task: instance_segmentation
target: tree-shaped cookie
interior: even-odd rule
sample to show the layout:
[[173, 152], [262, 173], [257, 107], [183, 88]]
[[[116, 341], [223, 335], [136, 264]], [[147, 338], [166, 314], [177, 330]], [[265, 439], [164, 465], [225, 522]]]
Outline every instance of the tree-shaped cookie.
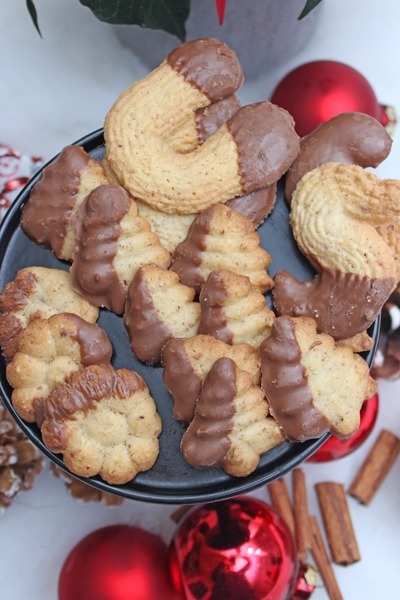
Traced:
[[165, 345], [162, 351], [163, 380], [173, 399], [174, 403], [173, 414], [176, 419], [189, 424], [193, 417], [196, 401], [200, 393], [202, 382], [216, 360], [223, 357], [228, 357], [235, 361], [238, 367], [250, 374], [254, 383], [259, 385], [260, 379], [259, 360], [256, 350], [248, 344], [230, 345], [209, 335], [198, 335], [191, 338], [183, 339], [172, 338]]
[[242, 477], [247, 476], [258, 467], [260, 455], [282, 442], [285, 438], [277, 422], [269, 416], [268, 404], [260, 387], [255, 385], [250, 374], [239, 369], [232, 359], [224, 357], [215, 362], [203, 382], [201, 392], [197, 402], [194, 417], [183, 437], [181, 444], [181, 449], [186, 462], [195, 467], [203, 467], [220, 466], [229, 474]]
[[200, 297], [201, 317], [198, 332], [211, 335], [230, 344], [248, 343], [257, 348], [269, 334], [275, 317], [267, 305], [263, 294], [253, 289], [248, 278], [223, 269], [210, 272], [201, 292]]
[[70, 145], [63, 149], [57, 158], [44, 169], [39, 180], [35, 185], [23, 210], [21, 218], [21, 226], [25, 233], [35, 242], [53, 251], [57, 257], [67, 260], [72, 260], [74, 247], [75, 231], [70, 222], [72, 216], [85, 197], [94, 189], [100, 185], [109, 183], [102, 164], [98, 161], [91, 158], [82, 147]]
[[127, 289], [137, 270], [145, 264], [154, 263], [167, 267], [171, 256], [162, 246], [156, 234], [152, 232], [149, 223], [142, 217], [138, 216], [136, 204], [122, 187], [115, 185], [107, 185], [96, 188], [82, 203], [75, 215], [73, 221], [76, 228], [76, 244], [70, 273], [73, 287], [95, 306], [101, 306], [119, 314], [123, 314]]
[[200, 316], [200, 304], [193, 301], [195, 293], [193, 289], [181, 284], [178, 275], [174, 272], [163, 269], [153, 264], [150, 264], [140, 268], [129, 286], [124, 316], [124, 323], [129, 336], [131, 349], [137, 358], [149, 364], [158, 364], [161, 359], [161, 350], [170, 337], [180, 338], [187, 338], [196, 335]]
[[274, 284], [266, 271], [271, 259], [267, 251], [261, 248], [259, 236], [251, 222], [245, 217], [234, 210], [222, 204], [217, 204], [199, 215], [192, 224], [187, 237], [175, 250], [172, 256], [171, 269], [178, 273], [181, 282], [193, 288], [199, 292], [210, 272], [219, 269], [225, 269], [248, 277], [253, 287], [261, 292], [267, 291]]
[[360, 410], [364, 401], [372, 396], [376, 387], [375, 383], [369, 375], [369, 366], [358, 354], [354, 354], [350, 348], [338, 345], [330, 335], [317, 333], [316, 323], [313, 319], [304, 317], [294, 318], [284, 316], [276, 319], [272, 328], [270, 336], [262, 343], [259, 349], [262, 375], [261, 385], [269, 402], [271, 415], [278, 421], [288, 439], [294, 441], [301, 441], [319, 437], [328, 430], [337, 436], [348, 437], [357, 431], [360, 420]]

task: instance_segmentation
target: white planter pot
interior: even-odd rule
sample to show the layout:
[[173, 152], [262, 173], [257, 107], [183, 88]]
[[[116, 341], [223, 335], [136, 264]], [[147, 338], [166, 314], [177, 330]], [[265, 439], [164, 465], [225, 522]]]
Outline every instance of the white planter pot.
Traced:
[[[216, 37], [224, 41], [237, 52], [246, 78], [254, 78], [294, 55], [305, 44], [316, 27], [321, 4], [299, 22], [297, 18], [305, 4], [305, 0], [227, 0], [224, 23], [222, 27], [219, 26], [215, 3], [215, 0], [192, 0], [191, 12], [187, 24], [187, 40], [203, 37]], [[180, 43], [175, 36], [162, 31], [147, 29], [132, 25], [119, 25], [114, 27], [123, 44], [129, 46], [146, 66], [152, 69], [158, 65], [172, 49]]]

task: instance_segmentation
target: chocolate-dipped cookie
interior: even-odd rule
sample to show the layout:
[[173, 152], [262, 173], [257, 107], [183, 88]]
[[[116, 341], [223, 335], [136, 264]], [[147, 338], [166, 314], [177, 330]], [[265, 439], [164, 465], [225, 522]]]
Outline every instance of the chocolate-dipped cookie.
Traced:
[[270, 406], [270, 413], [279, 423], [288, 439], [292, 441], [302, 441], [319, 437], [328, 430], [338, 436], [345, 437], [351, 436], [358, 429], [360, 418], [359, 414], [363, 402], [374, 394], [376, 384], [369, 375], [369, 368], [366, 362], [349, 348], [337, 345], [331, 336], [317, 333], [316, 322], [310, 318], [293, 318], [285, 316], [277, 318], [272, 328], [271, 334], [261, 345], [259, 349], [262, 377], [261, 386], [265, 393]]
[[124, 324], [129, 336], [131, 349], [138, 359], [152, 365], [160, 364], [162, 348], [171, 337], [180, 338], [187, 338], [196, 335], [200, 316], [200, 306], [198, 302], [193, 302], [195, 294], [193, 289], [181, 284], [178, 276], [175, 272], [166, 270], [151, 264], [140, 268], [133, 279], [128, 289], [124, 315]]
[[250, 374], [239, 369], [232, 359], [222, 357], [215, 362], [203, 382], [193, 419], [182, 438], [181, 448], [184, 459], [192, 466], [200, 468], [218, 466], [231, 475], [241, 477], [247, 476], [257, 468], [261, 455], [285, 440], [282, 432], [276, 421], [269, 416], [268, 404], [260, 387], [255, 385]]
[[232, 346], [214, 338], [208, 335], [198, 335], [191, 338], [183, 339], [170, 339], [162, 349], [163, 380], [174, 401], [173, 416], [184, 423], [190, 423], [193, 417], [196, 401], [200, 393], [202, 382], [214, 363], [220, 358], [225, 357], [231, 358], [239, 368], [249, 373], [254, 383], [258, 384], [260, 380], [259, 362], [257, 353], [253, 347], [247, 344], [241, 344]]
[[251, 222], [245, 217], [234, 210], [222, 204], [218, 204], [200, 214], [193, 223], [186, 238], [175, 250], [172, 256], [170, 268], [178, 274], [181, 282], [193, 288], [199, 292], [210, 272], [219, 269], [225, 269], [248, 277], [253, 287], [262, 293], [266, 291], [274, 284], [265, 270], [271, 259], [267, 251], [261, 248], [259, 236]]
[[134, 197], [166, 213], [193, 214], [237, 196], [242, 196], [275, 183], [293, 162], [299, 152], [299, 139], [294, 130], [293, 120], [286, 111], [268, 102], [259, 103], [239, 109], [233, 117], [202, 144], [192, 151], [184, 154], [175, 151], [168, 143], [168, 137], [181, 126], [194, 111], [232, 94], [241, 86], [242, 78], [240, 66], [234, 53], [223, 43], [214, 39], [204, 39], [184, 44], [171, 53], [160, 67], [132, 86], [119, 97], [110, 110], [105, 121], [105, 134], [107, 158], [118, 179]]
[[21, 218], [21, 227], [28, 237], [40, 245], [50, 249], [61, 259], [72, 260], [74, 247], [75, 231], [71, 224], [71, 217], [86, 196], [94, 189], [100, 185], [109, 183], [102, 164], [89, 156], [82, 147], [71, 145], [64, 148], [55, 160], [45, 167], [39, 180], [35, 185], [23, 210]]
[[73, 220], [76, 230], [76, 240], [73, 261], [70, 271], [72, 287], [94, 305], [104, 307], [119, 314], [124, 312], [127, 289], [137, 270], [145, 264], [154, 263], [167, 267], [171, 256], [161, 245], [156, 234], [152, 232], [148, 223], [143, 217], [138, 216], [136, 205], [123, 188], [116, 185], [98, 186], [86, 199], [77, 210]]
[[248, 343], [257, 348], [262, 341], [269, 335], [275, 316], [267, 305], [263, 294], [253, 289], [248, 278], [226, 270], [217, 270], [210, 273], [200, 293], [200, 303], [201, 313], [198, 333], [213, 335], [215, 337], [230, 344]]
[[52, 316], [48, 319], [37, 319], [29, 323], [27, 327], [19, 333], [18, 344], [18, 349], [11, 362], [7, 367], [6, 376], [9, 383], [14, 389], [11, 396], [13, 405], [18, 414], [25, 420], [29, 422], [36, 422], [40, 425], [43, 419], [43, 404], [54, 387], [65, 380], [71, 373], [84, 367], [96, 364], [109, 364], [112, 353], [112, 346], [105, 332], [95, 324], [88, 323], [80, 317], [71, 313], [60, 313]]
[[379, 226], [397, 221], [400, 216], [400, 182], [393, 180], [380, 180], [374, 175], [355, 165], [344, 165], [337, 163], [327, 163], [306, 174], [297, 187], [292, 200], [291, 222], [294, 236], [301, 250], [319, 273], [312, 282], [299, 282], [291, 275], [283, 271], [277, 273], [274, 280], [274, 304], [279, 314], [314, 317], [317, 322], [319, 331], [328, 333], [338, 340], [352, 337], [366, 330], [377, 316], [397, 281], [397, 263], [391, 248], [377, 230]]

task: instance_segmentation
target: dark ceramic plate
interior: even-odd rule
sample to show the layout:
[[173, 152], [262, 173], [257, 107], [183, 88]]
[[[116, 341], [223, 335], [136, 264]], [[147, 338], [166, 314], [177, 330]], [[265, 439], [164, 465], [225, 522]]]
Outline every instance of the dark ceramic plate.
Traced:
[[[115, 368], [128, 368], [136, 371], [144, 378], [156, 403], [163, 422], [163, 429], [160, 439], [160, 451], [158, 459], [150, 471], [140, 474], [132, 481], [124, 485], [109, 485], [97, 477], [82, 480], [102, 490], [134, 499], [159, 503], [196, 503], [228, 498], [238, 494], [248, 492], [281, 476], [311, 456], [328, 439], [329, 433], [318, 439], [300, 443], [284, 442], [263, 455], [258, 469], [246, 478], [233, 478], [217, 468], [195, 469], [185, 463], [180, 452], [180, 442], [184, 429], [172, 416], [172, 400], [162, 381], [162, 369], [149, 367], [136, 360], [130, 351], [128, 339], [121, 317], [102, 309], [98, 323], [109, 335], [114, 351], [112, 363]], [[40, 171], [23, 190], [4, 219], [0, 231], [0, 290], [8, 282], [13, 279], [21, 268], [37, 265], [68, 270], [69, 264], [58, 260], [51, 252], [36, 245], [27, 239], [19, 225], [22, 207], [28, 199], [31, 189], [39, 177]], [[275, 209], [259, 230], [262, 245], [272, 255], [272, 262], [268, 270], [272, 277], [280, 269], [285, 269], [293, 274], [300, 280], [313, 279], [314, 271], [298, 250], [291, 233], [288, 208], [283, 196], [283, 186], [279, 185]], [[61, 456], [49, 452], [42, 442], [40, 431], [36, 426], [22, 421], [14, 411], [11, 402], [11, 389], [5, 378], [6, 361], [0, 356], [0, 391], [5, 404], [22, 429], [35, 445], [56, 464], [66, 470]], [[78, 141], [93, 158], [100, 159], [104, 151], [102, 130], [98, 130]], [[379, 328], [379, 318], [368, 332], [377, 340]], [[365, 356], [370, 366], [376, 347]]]

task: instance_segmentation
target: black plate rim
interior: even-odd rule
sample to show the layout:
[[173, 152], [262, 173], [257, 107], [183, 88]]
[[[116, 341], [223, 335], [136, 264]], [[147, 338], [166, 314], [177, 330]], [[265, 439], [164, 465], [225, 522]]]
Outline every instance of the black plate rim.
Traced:
[[[291, 444], [301, 444], [301, 451], [281, 465], [257, 476], [257, 470], [246, 478], [232, 478], [233, 485], [214, 491], [190, 493], [179, 490], [173, 495], [165, 493], [161, 490], [151, 492], [140, 489], [134, 489], [109, 484], [98, 477], [85, 478], [72, 473], [65, 465], [60, 455], [56, 455], [47, 449], [42, 440], [16, 412], [9, 398], [1, 377], [0, 380], [0, 395], [7, 409], [22, 430], [31, 441], [50, 461], [75, 478], [101, 491], [121, 496], [128, 499], [157, 504], [195, 504], [227, 499], [237, 495], [253, 491], [286, 474], [312, 456], [330, 437], [330, 433], [323, 434], [320, 438]], [[58, 153], [38, 171], [21, 191], [6, 214], [0, 226], [0, 242], [7, 233], [16, 213], [21, 209], [31, 190], [39, 178], [44, 168], [58, 157]], [[80, 138], [71, 145], [81, 145], [88, 153], [103, 145], [104, 141], [102, 127]], [[368, 353], [367, 363], [371, 367], [378, 343], [380, 324], [380, 313], [372, 326], [371, 335], [374, 339], [374, 348]], [[286, 445], [291, 442], [282, 442]]]

